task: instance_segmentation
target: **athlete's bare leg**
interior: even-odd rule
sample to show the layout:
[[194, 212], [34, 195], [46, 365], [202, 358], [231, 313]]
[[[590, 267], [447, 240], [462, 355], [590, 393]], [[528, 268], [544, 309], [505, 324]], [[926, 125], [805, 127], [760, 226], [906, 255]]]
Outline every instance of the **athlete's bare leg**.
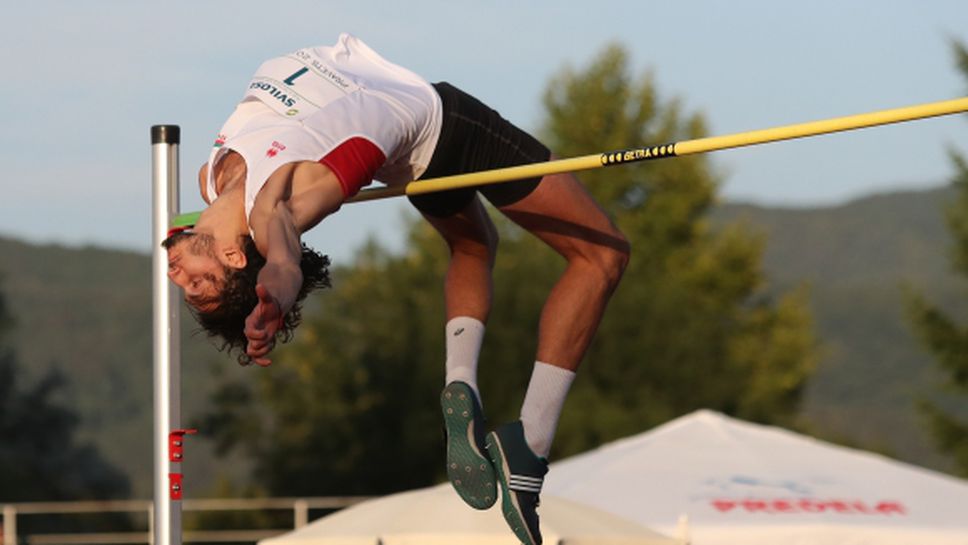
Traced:
[[505, 215], [552, 247], [568, 261], [567, 268], [549, 295], [541, 315], [538, 341], [537, 360], [575, 371], [589, 345], [600, 322], [608, 300], [619, 282], [629, 258], [630, 249], [627, 241], [574, 175], [565, 173], [546, 176], [538, 187], [524, 199], [500, 209]]
[[[479, 433], [484, 418], [479, 405], [451, 406], [460, 395], [461, 382], [450, 382], [453, 364], [448, 343], [447, 384], [441, 397], [448, 434], [447, 467], [464, 468], [473, 475], [479, 466], [482, 477], [470, 484], [464, 473], [447, 473], [457, 492], [470, 504], [479, 509], [488, 508], [497, 495], [492, 483], [499, 482], [503, 499], [502, 514], [523, 544], [541, 542], [536, 511], [540, 486], [547, 471], [547, 458], [560, 414], [576, 370], [597, 329], [607, 302], [621, 278], [629, 257], [629, 243], [572, 174], [548, 175], [532, 193], [515, 203], [499, 208], [505, 215], [552, 247], [567, 260], [567, 267], [546, 300], [540, 319], [537, 356], [519, 420], [488, 434], [485, 447]], [[477, 198], [459, 214], [445, 219], [427, 218], [444, 237], [452, 254], [445, 285], [448, 321], [457, 316], [470, 316], [484, 322], [491, 307], [491, 273], [497, 241], [493, 226]], [[476, 383], [476, 353], [470, 374]], [[485, 449], [492, 464], [481, 463]], [[463, 414], [463, 420], [450, 415]]]
[[[568, 261], [567, 268], [547, 298], [541, 317], [536, 359], [571, 370], [576, 370], [599, 325], [608, 300], [620, 280], [629, 256], [629, 243], [573, 174], [565, 173], [546, 176], [533, 192], [521, 200], [499, 209], [509, 218], [545, 242]], [[448, 244], [452, 255], [445, 282], [447, 320], [459, 316], [470, 316], [485, 323], [491, 307], [492, 286], [491, 277], [498, 236], [480, 200], [476, 197], [462, 212], [447, 218], [425, 217], [441, 234]]]
[[491, 272], [493, 267], [498, 239], [497, 231], [477, 196], [458, 214], [445, 218], [424, 215], [428, 222], [436, 228], [446, 241], [451, 253], [451, 258], [445, 280], [446, 320], [461, 316], [472, 317], [485, 324], [491, 308], [492, 288]]

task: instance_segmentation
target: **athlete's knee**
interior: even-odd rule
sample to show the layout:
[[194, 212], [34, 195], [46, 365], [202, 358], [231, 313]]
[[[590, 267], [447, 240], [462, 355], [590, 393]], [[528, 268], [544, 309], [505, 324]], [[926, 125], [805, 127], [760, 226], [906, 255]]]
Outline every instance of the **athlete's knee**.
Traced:
[[462, 232], [458, 235], [445, 237], [452, 255], [470, 256], [488, 261], [492, 266], [495, 258], [499, 241], [499, 237], [495, 227], [492, 222], [487, 222], [471, 232]]
[[616, 231], [606, 243], [595, 244], [588, 247], [581, 254], [581, 258], [588, 266], [588, 274], [594, 276], [590, 280], [597, 281], [605, 292], [609, 293], [615, 289], [619, 283], [629, 262], [631, 250], [628, 240], [620, 232]]
[[610, 289], [614, 290], [620, 281], [627, 267], [631, 254], [631, 247], [626, 237], [621, 232], [617, 231], [614, 239], [614, 243], [605, 247], [604, 254], [601, 258], [601, 267], [606, 277]]

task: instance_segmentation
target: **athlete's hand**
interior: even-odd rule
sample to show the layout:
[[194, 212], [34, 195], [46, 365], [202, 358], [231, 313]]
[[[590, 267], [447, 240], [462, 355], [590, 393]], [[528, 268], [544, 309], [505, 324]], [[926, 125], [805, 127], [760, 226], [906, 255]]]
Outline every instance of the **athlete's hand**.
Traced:
[[244, 332], [248, 340], [246, 354], [251, 357], [253, 362], [264, 367], [271, 365], [271, 360], [265, 356], [274, 348], [276, 332], [282, 327], [284, 315], [278, 302], [261, 283], [256, 285], [257, 304], [246, 320]]

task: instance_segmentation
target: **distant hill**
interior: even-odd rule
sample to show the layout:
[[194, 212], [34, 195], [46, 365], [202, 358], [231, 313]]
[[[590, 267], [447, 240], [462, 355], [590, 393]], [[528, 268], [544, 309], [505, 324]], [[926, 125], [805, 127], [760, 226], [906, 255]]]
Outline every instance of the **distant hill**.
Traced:
[[[60, 369], [67, 380], [66, 403], [79, 413], [78, 440], [96, 444], [106, 459], [124, 471], [131, 480], [135, 496], [150, 497], [152, 472], [152, 349], [150, 256], [92, 247], [70, 248], [54, 245], [32, 245], [0, 237], [0, 285], [16, 323], [13, 338], [19, 362], [28, 381], [53, 368]], [[217, 366], [228, 373], [248, 371], [220, 356], [201, 335], [192, 335], [195, 326], [184, 311], [183, 340], [183, 423], [188, 424], [204, 405], [211, 381], [211, 370]], [[186, 470], [202, 477], [202, 488], [208, 484], [204, 476], [215, 474], [207, 440], [193, 437], [187, 441]]]
[[936, 395], [941, 376], [931, 356], [918, 344], [905, 313], [903, 288], [909, 287], [927, 295], [933, 301], [964, 317], [967, 306], [964, 299], [968, 282], [952, 273], [948, 257], [953, 243], [945, 225], [943, 207], [955, 197], [951, 187], [924, 191], [905, 191], [862, 198], [840, 206], [808, 209], [771, 208], [737, 204], [722, 205], [713, 215], [717, 222], [742, 221], [769, 237], [763, 261], [775, 291], [805, 284], [809, 287], [817, 331], [824, 345], [823, 361], [810, 383], [803, 411], [817, 431], [831, 438], [847, 439], [868, 448], [876, 448], [902, 459], [941, 469], [950, 469], [949, 461], [935, 453], [924, 424], [912, 406], [917, 397]]
[[[947, 257], [950, 243], [940, 210], [952, 194], [949, 188], [873, 196], [831, 208], [785, 209], [736, 204], [721, 205], [713, 214], [714, 223], [740, 221], [769, 236], [763, 263], [774, 292], [805, 283], [809, 286], [817, 330], [824, 344], [824, 358], [808, 390], [803, 412], [813, 431], [823, 436], [882, 451], [908, 461], [945, 470], [951, 463], [935, 452], [913, 407], [915, 398], [932, 394], [940, 376], [931, 357], [917, 343], [904, 316], [902, 286], [909, 285], [962, 313], [966, 283], [949, 272]], [[69, 248], [53, 245], [33, 245], [0, 237], [0, 286], [17, 321], [16, 348], [22, 366], [34, 377], [54, 366], [62, 371], [70, 383], [67, 400], [81, 415], [80, 437], [95, 444], [108, 460], [130, 475], [136, 496], [151, 496], [151, 459], [152, 399], [150, 256], [99, 248]], [[241, 367], [214, 351], [203, 335], [192, 335], [195, 326], [184, 312], [183, 396], [185, 424], [202, 411], [214, 383], [213, 370], [227, 375], [253, 373], [261, 370]], [[187, 494], [194, 497], [207, 492], [217, 471], [209, 442], [203, 436], [188, 439], [186, 472], [194, 477]]]

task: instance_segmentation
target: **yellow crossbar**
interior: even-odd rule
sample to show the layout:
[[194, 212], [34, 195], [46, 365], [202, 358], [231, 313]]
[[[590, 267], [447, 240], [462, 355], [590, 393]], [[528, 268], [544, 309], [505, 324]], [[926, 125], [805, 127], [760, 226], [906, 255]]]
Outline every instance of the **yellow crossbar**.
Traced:
[[[361, 202], [403, 195], [416, 195], [466, 187], [473, 187], [565, 172], [571, 172], [624, 164], [634, 162], [689, 155], [870, 127], [960, 113], [968, 111], [968, 97], [949, 100], [765, 129], [677, 142], [655, 146], [614, 151], [524, 165], [410, 182], [406, 185], [364, 190], [347, 202]], [[172, 226], [193, 225], [198, 216], [198, 211], [176, 217]]]
[[615, 151], [572, 158], [424, 180], [409, 183], [403, 186], [387, 187], [362, 191], [348, 202], [360, 202], [403, 195], [416, 195], [466, 187], [471, 187], [565, 172], [578, 171], [642, 161], [695, 154], [857, 129], [959, 113], [968, 111], [968, 97], [955, 99], [766, 129], [683, 141], [657, 146]]

